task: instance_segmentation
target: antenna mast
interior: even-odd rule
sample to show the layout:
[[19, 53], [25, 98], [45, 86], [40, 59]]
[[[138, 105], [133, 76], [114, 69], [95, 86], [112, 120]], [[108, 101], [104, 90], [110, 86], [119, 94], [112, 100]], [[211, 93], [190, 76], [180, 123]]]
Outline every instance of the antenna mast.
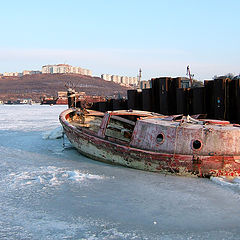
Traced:
[[141, 78], [142, 76], [142, 71], [140, 67], [139, 72], [138, 79], [139, 87], [140, 85]]
[[187, 67], [187, 71], [186, 75], [189, 76], [191, 86], [192, 88], [192, 79], [194, 76], [194, 74], [191, 74], [189, 64]]

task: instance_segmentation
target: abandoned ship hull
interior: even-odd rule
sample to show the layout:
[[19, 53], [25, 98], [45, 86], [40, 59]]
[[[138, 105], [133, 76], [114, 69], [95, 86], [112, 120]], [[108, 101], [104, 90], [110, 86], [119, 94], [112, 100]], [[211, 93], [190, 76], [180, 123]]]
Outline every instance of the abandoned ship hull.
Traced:
[[172, 154], [160, 152], [144, 150], [121, 144], [115, 143], [110, 139], [106, 139], [90, 134], [85, 128], [78, 128], [72, 125], [61, 116], [60, 120], [63, 126], [65, 133], [72, 144], [78, 151], [84, 155], [96, 160], [125, 166], [137, 169], [168, 174], [169, 173], [186, 176], [198, 176], [202, 177], [219, 176], [240, 176], [240, 156], [215, 156], [217, 155], [209, 156], [202, 156], [182, 154]]

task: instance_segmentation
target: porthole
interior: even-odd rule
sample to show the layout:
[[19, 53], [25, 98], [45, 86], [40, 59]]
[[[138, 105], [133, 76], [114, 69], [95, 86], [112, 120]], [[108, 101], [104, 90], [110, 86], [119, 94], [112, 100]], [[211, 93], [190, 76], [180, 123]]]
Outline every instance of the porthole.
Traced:
[[192, 143], [192, 147], [194, 150], [198, 150], [201, 149], [202, 145], [202, 142], [199, 140], [194, 140]]
[[161, 132], [160, 134], [158, 134], [156, 139], [159, 144], [162, 144], [164, 141], [164, 136]]

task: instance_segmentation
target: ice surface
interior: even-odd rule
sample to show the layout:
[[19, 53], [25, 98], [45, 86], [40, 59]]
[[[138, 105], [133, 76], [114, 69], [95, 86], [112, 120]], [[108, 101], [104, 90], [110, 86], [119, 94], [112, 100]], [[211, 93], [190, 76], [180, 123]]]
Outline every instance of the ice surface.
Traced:
[[56, 116], [56, 112], [60, 112], [67, 108], [65, 105], [55, 105], [57, 106], [43, 105], [0, 105], [0, 130], [24, 131], [26, 132], [33, 131], [44, 131], [51, 130], [55, 128], [60, 125], [58, 118], [58, 116]]
[[47, 131], [43, 133], [43, 139], [58, 139], [63, 137], [63, 130], [62, 126], [60, 126], [52, 130]]
[[67, 148], [62, 149], [62, 140], [55, 137], [43, 137], [55, 134], [60, 126], [58, 119], [59, 113], [64, 110], [67, 106], [42, 106], [38, 105], [26, 106], [0, 106], [0, 239], [35, 239], [91, 239], [95, 240], [110, 239], [232, 239], [239, 239], [240, 229], [240, 201], [239, 178], [231, 179], [221, 178], [203, 179], [180, 177], [151, 173], [103, 163], [89, 159], [81, 155], [66, 141]]

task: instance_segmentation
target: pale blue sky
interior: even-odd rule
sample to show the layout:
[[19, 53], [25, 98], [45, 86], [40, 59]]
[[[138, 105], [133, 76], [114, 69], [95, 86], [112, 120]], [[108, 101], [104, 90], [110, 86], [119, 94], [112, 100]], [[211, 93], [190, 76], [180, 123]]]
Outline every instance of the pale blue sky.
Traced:
[[0, 20], [1, 26], [0, 33], [0, 72], [10, 71], [35, 70], [40, 69], [44, 64], [66, 63], [91, 69], [94, 75], [105, 73], [123, 75], [136, 76], [141, 66], [144, 80], [159, 76], [184, 76], [186, 72], [186, 65], [190, 65], [191, 70], [199, 80], [210, 79], [215, 75], [225, 74], [229, 72], [240, 74], [240, 34], [239, 29], [240, 19], [239, 15], [240, 5], [240, 0], [164, 0], [47, 0], [23, 0], [19, 1], [9, 0], [0, 0]]

